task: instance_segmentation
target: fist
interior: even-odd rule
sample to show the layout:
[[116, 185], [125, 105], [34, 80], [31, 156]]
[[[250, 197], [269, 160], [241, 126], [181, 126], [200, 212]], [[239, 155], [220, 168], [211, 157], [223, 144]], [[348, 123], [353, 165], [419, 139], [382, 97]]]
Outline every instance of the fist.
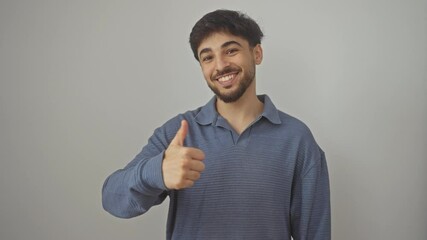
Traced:
[[203, 151], [199, 149], [184, 146], [184, 141], [188, 132], [188, 124], [186, 120], [182, 120], [180, 128], [166, 150], [162, 165], [162, 171], [165, 184], [168, 189], [175, 189], [177, 190], [192, 187], [194, 184], [200, 177], [205, 168], [203, 161], [205, 157], [205, 155]]

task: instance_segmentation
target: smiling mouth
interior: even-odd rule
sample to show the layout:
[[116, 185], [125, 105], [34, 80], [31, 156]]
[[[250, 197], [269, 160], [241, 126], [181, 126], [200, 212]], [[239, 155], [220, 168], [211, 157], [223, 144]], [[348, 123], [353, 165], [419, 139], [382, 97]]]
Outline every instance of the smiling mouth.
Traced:
[[220, 82], [226, 82], [231, 80], [235, 78], [234, 77], [238, 74], [236, 73], [232, 73], [230, 74], [224, 75], [216, 79]]
[[231, 87], [233, 85], [234, 81], [235, 80], [238, 73], [239, 72], [234, 72], [230, 73], [224, 74], [220, 76], [215, 78], [215, 79], [222, 87], [227, 88]]

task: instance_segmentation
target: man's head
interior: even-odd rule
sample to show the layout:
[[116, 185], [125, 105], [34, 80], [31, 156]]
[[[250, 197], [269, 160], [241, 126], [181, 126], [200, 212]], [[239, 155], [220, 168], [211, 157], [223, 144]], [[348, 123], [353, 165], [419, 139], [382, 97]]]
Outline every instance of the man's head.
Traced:
[[263, 55], [260, 43], [263, 35], [258, 25], [251, 19], [247, 16], [238, 12], [227, 10], [218, 10], [207, 14], [198, 21], [194, 27], [190, 35], [190, 43], [195, 57], [199, 62], [208, 85], [218, 98], [224, 102], [229, 103], [237, 101], [245, 94], [255, 95], [255, 66], [261, 63]]
[[244, 38], [248, 42], [251, 47], [253, 47], [261, 43], [262, 38], [263, 34], [260, 28], [257, 23], [248, 16], [242, 13], [236, 11], [228, 10], [216, 10], [205, 15], [196, 23], [192, 30], [190, 34], [190, 44], [195, 58], [199, 61], [198, 50], [201, 42], [212, 34], [215, 33], [222, 32], [227, 33]]

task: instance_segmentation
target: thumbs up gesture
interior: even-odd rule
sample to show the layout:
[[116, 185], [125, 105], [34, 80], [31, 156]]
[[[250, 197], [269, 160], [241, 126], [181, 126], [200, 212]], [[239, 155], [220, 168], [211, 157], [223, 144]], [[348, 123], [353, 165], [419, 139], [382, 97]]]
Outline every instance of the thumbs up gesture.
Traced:
[[182, 189], [192, 187], [196, 181], [200, 178], [202, 171], [206, 168], [203, 162], [205, 155], [203, 151], [199, 149], [184, 146], [184, 141], [188, 132], [188, 124], [186, 120], [182, 120], [180, 128], [166, 150], [162, 165], [163, 176], [165, 184], [168, 189]]

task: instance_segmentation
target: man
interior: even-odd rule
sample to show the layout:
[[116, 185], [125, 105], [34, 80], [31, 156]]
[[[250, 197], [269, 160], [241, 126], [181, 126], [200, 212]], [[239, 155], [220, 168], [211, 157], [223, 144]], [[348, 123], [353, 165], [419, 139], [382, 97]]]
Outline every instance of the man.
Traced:
[[312, 239], [321, 240], [330, 239], [330, 213], [328, 173], [324, 154], [315, 141], [308, 128], [300, 121], [276, 109], [269, 97], [256, 95], [256, 66], [262, 62], [263, 52], [260, 44], [263, 34], [257, 24], [247, 16], [238, 12], [226, 10], [218, 10], [207, 14], [196, 23], [190, 35], [190, 43], [195, 57], [199, 62], [206, 82], [216, 96], [203, 107], [176, 116], [157, 129], [139, 154], [123, 169], [117, 171], [107, 178], [103, 187], [103, 207], [117, 217], [128, 218], [143, 214], [153, 206], [162, 203], [166, 197], [170, 197], [170, 203], [167, 226], [167, 239], [258, 239]]

